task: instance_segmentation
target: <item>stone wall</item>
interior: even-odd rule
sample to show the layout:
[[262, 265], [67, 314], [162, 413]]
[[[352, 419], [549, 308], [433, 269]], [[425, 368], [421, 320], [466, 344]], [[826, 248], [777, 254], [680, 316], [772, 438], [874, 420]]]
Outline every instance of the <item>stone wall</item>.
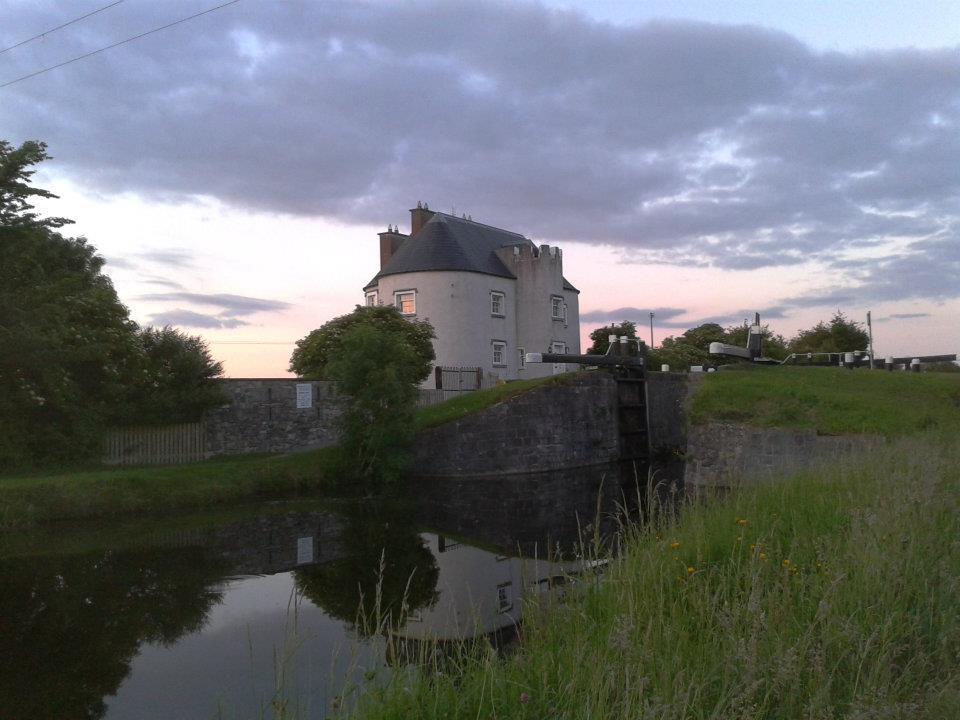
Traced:
[[884, 443], [883, 437], [872, 435], [819, 436], [814, 429], [763, 428], [724, 423], [709, 423], [689, 427], [684, 478], [688, 488], [725, 487], [773, 480], [801, 470], [829, 464], [842, 463], [859, 454], [880, 448]]
[[[334, 423], [340, 412], [334, 383], [321, 381], [305, 381], [294, 379], [226, 379], [218, 382], [230, 400], [228, 404], [209, 412], [205, 417], [204, 424], [207, 457], [226, 454], [269, 453], [299, 451], [323, 447], [335, 444], [337, 436]], [[309, 398], [302, 395], [300, 404], [309, 407], [298, 407], [298, 385], [302, 388], [309, 386]]]
[[588, 372], [569, 376], [463, 418], [419, 433], [415, 444], [412, 474], [424, 476], [486, 475], [535, 472], [613, 462], [618, 459], [617, 390], [615, 381], [608, 373]]

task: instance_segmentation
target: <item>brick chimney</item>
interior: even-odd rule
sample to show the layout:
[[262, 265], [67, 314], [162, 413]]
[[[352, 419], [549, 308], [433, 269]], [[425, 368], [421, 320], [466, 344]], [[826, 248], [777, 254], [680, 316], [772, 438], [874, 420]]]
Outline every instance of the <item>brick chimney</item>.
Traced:
[[378, 234], [380, 239], [380, 269], [383, 269], [392, 257], [408, 237], [408, 236], [401, 234], [395, 226], [388, 226], [388, 230]]
[[422, 228], [430, 219], [435, 213], [429, 209], [427, 204], [418, 201], [417, 207], [410, 210], [411, 216], [411, 231], [409, 237], [414, 238]]

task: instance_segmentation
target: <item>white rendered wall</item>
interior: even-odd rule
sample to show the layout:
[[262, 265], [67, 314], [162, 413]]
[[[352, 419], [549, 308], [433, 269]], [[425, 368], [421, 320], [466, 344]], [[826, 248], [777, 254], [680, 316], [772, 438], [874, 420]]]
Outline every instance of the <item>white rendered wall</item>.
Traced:
[[[437, 337], [434, 341], [435, 366], [476, 367], [504, 379], [516, 379], [519, 360], [517, 352], [515, 280], [477, 273], [446, 271], [429, 271], [386, 276], [379, 279], [379, 300], [384, 304], [393, 304], [395, 291], [417, 290], [415, 319], [428, 321], [433, 326]], [[494, 367], [492, 343], [496, 341], [506, 342], [505, 367]], [[504, 317], [491, 315], [491, 295], [493, 291], [504, 293]], [[435, 387], [435, 381], [432, 375], [422, 385], [427, 388]]]
[[[533, 255], [530, 248], [516, 257], [510, 247], [499, 253], [506, 266], [518, 275], [516, 280], [477, 273], [453, 271], [428, 271], [385, 276], [379, 279], [378, 300], [384, 304], [394, 304], [394, 293], [405, 291], [416, 291], [416, 314], [410, 318], [431, 322], [437, 336], [434, 342], [435, 366], [480, 367], [485, 372], [506, 380], [546, 376], [554, 372], [553, 364], [529, 364], [521, 370], [519, 349], [529, 352], [550, 352], [553, 343], [563, 343], [568, 353], [580, 353], [579, 310], [577, 293], [563, 290], [562, 254], [556, 249]], [[562, 296], [566, 304], [566, 320], [552, 319], [552, 296]], [[493, 341], [506, 342], [504, 366], [493, 366]], [[491, 292], [503, 292], [503, 318], [491, 314]], [[433, 375], [422, 384], [426, 388], [436, 387]]]

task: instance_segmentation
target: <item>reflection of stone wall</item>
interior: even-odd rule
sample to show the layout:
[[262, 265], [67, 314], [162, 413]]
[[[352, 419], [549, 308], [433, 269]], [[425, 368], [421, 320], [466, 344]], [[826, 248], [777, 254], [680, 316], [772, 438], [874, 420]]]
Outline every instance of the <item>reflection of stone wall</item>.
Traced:
[[[344, 524], [343, 519], [332, 513], [320, 511], [295, 511], [254, 516], [210, 530], [204, 529], [154, 535], [150, 539], [158, 545], [202, 548], [211, 554], [222, 558], [229, 563], [230, 572], [238, 575], [273, 574], [288, 571], [307, 564], [323, 563], [343, 557], [345, 552], [340, 539]], [[308, 549], [313, 558], [308, 562], [300, 562], [307, 559]], [[300, 540], [308, 538], [312, 541], [301, 545]]]
[[[505, 554], [515, 554], [519, 549], [526, 557], [538, 552], [542, 558], [558, 545], [566, 552], [572, 550], [585, 526], [593, 525], [599, 512], [603, 520], [610, 521], [619, 506], [636, 499], [635, 490], [621, 487], [621, 476], [618, 464], [602, 465], [536, 473], [467, 477], [421, 477], [410, 480], [410, 491], [416, 523], [437, 533], [469, 538], [479, 544], [500, 549]], [[623, 492], [633, 495], [626, 503]]]
[[[338, 436], [333, 425], [340, 412], [335, 393], [335, 384], [331, 382], [290, 379], [226, 379], [217, 383], [230, 399], [228, 404], [209, 412], [204, 420], [207, 457], [228, 454], [292, 452], [334, 445]], [[311, 386], [311, 408], [297, 408], [297, 385], [307, 383]]]
[[560, 382], [548, 384], [455, 421], [420, 433], [415, 444], [412, 475], [474, 475], [531, 472], [599, 464], [617, 460], [619, 444], [617, 425], [617, 391], [614, 379], [604, 371], [574, 374]]
[[710, 423], [690, 427], [686, 458], [685, 479], [688, 488], [707, 487], [727, 487], [744, 482], [749, 483], [784, 477], [796, 471], [829, 463], [843, 462], [860, 453], [879, 448], [884, 442], [882, 437], [871, 435], [820, 436], [812, 429], [759, 428], [736, 424]]

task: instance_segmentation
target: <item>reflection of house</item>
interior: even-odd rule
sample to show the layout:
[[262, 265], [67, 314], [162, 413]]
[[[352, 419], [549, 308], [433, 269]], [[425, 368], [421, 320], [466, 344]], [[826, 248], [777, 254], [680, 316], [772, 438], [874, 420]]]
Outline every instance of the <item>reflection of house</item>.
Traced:
[[404, 627], [396, 635], [411, 640], [454, 640], [497, 631], [515, 624], [522, 618], [522, 602], [548, 593], [553, 580], [580, 567], [578, 562], [554, 563], [542, 560], [507, 557], [468, 545], [455, 542], [441, 536], [425, 534], [421, 536], [436, 559], [439, 572], [437, 590], [439, 597], [434, 605], [412, 613]]
[[[559, 248], [535, 244], [522, 235], [419, 206], [411, 211], [411, 233], [405, 236], [393, 228], [380, 234], [380, 270], [364, 289], [366, 304], [393, 304], [412, 319], [428, 320], [438, 335], [434, 343], [437, 366], [477, 368], [502, 379], [534, 377], [565, 369], [546, 365], [524, 365], [524, 352], [580, 352], [578, 292], [562, 275], [562, 253]], [[436, 379], [430, 378], [426, 384], [433, 388]]]

